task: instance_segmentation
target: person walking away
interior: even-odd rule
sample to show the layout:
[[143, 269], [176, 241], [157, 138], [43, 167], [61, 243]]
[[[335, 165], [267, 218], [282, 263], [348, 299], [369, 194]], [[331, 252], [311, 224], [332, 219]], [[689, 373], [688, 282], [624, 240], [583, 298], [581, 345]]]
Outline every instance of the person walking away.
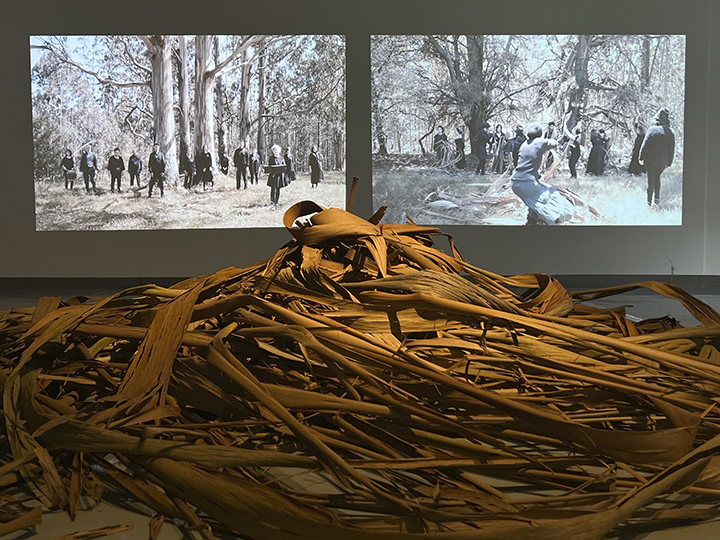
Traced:
[[659, 206], [660, 200], [660, 176], [665, 169], [672, 165], [675, 151], [675, 139], [674, 134], [670, 128], [669, 110], [664, 107], [653, 117], [654, 125], [647, 130], [640, 151], [640, 163], [645, 165], [648, 179], [647, 200], [648, 206]]
[[73, 190], [74, 181], [76, 177], [76, 172], [74, 168], [74, 161], [72, 155], [72, 151], [69, 149], [67, 149], [64, 157], [61, 161], [61, 169], [63, 173], [65, 185], [65, 189]]
[[96, 175], [98, 168], [96, 155], [92, 150], [91, 145], [87, 145], [83, 150], [80, 161], [80, 170], [83, 174], [86, 191], [86, 193], [90, 193], [90, 183], [94, 194], [96, 191]]
[[155, 185], [159, 185], [161, 197], [164, 197], [164, 179], [166, 167], [165, 156], [160, 152], [158, 143], [154, 143], [152, 152], [149, 157], [148, 164], [148, 168], [151, 174], [151, 178], [148, 187], [148, 198], [152, 197], [152, 190]]
[[120, 154], [120, 150], [117, 146], [113, 151], [113, 155], [109, 159], [107, 169], [110, 173], [111, 177], [111, 193], [114, 193], [115, 187], [115, 183], [117, 182], [118, 193], [121, 193], [121, 179], [122, 173], [125, 169], [124, 161]]
[[131, 187], [136, 183], [139, 188], [140, 186], [140, 173], [142, 172], [143, 164], [142, 160], [139, 155], [136, 148], [128, 160], [128, 170], [130, 178], [130, 185]]
[[309, 164], [311, 172], [311, 188], [317, 188], [319, 183], [323, 178], [324, 174], [323, 172], [321, 158], [318, 152], [317, 147], [313, 145], [311, 148], [311, 152], [309, 156]]
[[554, 188], [541, 182], [539, 176], [539, 171], [545, 152], [555, 149], [558, 144], [557, 140], [541, 138], [542, 130], [540, 123], [532, 123], [528, 128], [528, 140], [521, 146], [519, 153], [518, 164], [513, 171], [511, 178], [511, 186], [513, 191], [525, 204], [528, 208], [527, 225], [553, 225], [560, 224], [572, 218], [573, 212], [573, 207], [569, 200], [564, 197]]

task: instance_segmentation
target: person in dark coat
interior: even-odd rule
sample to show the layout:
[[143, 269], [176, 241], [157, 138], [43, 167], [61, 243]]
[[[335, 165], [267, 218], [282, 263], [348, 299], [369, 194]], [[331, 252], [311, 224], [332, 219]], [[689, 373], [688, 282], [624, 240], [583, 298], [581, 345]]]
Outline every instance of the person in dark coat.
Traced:
[[572, 178], [577, 178], [577, 173], [576, 166], [581, 154], [580, 144], [581, 136], [581, 128], [577, 125], [570, 131], [565, 126], [565, 139], [567, 139], [567, 147], [566, 151], [569, 155], [568, 164]]
[[309, 156], [309, 165], [311, 172], [311, 187], [316, 188], [324, 175], [322, 167], [321, 157], [318, 152], [316, 146], [312, 146], [310, 155]]
[[675, 136], [670, 128], [669, 113], [668, 108], [662, 108], [653, 119], [655, 125], [649, 128], [646, 133], [641, 147], [639, 159], [646, 167], [648, 180], [647, 199], [648, 206], [659, 205], [660, 177], [663, 171], [673, 163], [675, 148]]
[[213, 167], [212, 162], [212, 156], [208, 149], [207, 145], [202, 145], [202, 151], [196, 158], [197, 173], [199, 176], [198, 182], [202, 180], [204, 192], [206, 189], [206, 184], [209, 182], [214, 189]]
[[80, 170], [83, 174], [86, 192], [90, 194], [90, 184], [92, 184], [92, 189], [94, 193], [96, 190], [96, 174], [98, 169], [97, 158], [90, 145], [87, 145], [83, 150], [80, 160]]
[[233, 162], [236, 169], [236, 189], [239, 190], [242, 185], [245, 190], [247, 187], [247, 175], [249, 163], [249, 154], [245, 146], [245, 142], [241, 141], [239, 146], [234, 153]]
[[294, 181], [296, 178], [295, 162], [291, 152], [291, 149], [289, 146], [285, 148], [283, 158], [287, 168], [286, 175], [287, 181], [290, 182]]
[[128, 161], [128, 170], [130, 178], [130, 186], [132, 187], [136, 181], [138, 188], [140, 185], [140, 181], [139, 179], [143, 166], [142, 160], [138, 154], [137, 150], [134, 150]]
[[152, 190], [155, 185], [159, 185], [161, 197], [164, 197], [164, 180], [166, 165], [165, 156], [160, 152], [158, 143], [154, 143], [152, 152], [149, 157], [148, 164], [148, 168], [151, 174], [151, 178], [148, 187], [148, 199], [152, 194]]
[[220, 169], [223, 174], [227, 175], [227, 174], [229, 170], [229, 160], [227, 156], [224, 152], [221, 152], [219, 157]]
[[487, 122], [484, 122], [482, 128], [475, 138], [476, 146], [476, 151], [478, 158], [478, 164], [476, 168], [475, 174], [480, 174], [484, 175], [488, 156], [487, 149], [487, 145], [492, 142], [493, 136], [487, 131], [490, 126]]
[[65, 189], [73, 189], [74, 181], [76, 177], [76, 173], [74, 167], [74, 161], [72, 156], [72, 152], [70, 149], [66, 149], [65, 157], [61, 161], [61, 169], [63, 173], [65, 184]]
[[180, 166], [181, 171], [185, 173], [184, 187], [188, 190], [192, 188], [195, 183], [196, 167], [195, 159], [192, 154], [192, 150], [190, 146], [188, 146], [184, 155], [181, 157]]
[[506, 153], [511, 153], [513, 161], [513, 167], [517, 167], [518, 160], [519, 156], [520, 148], [527, 139], [524, 133], [524, 129], [522, 125], [517, 125], [515, 131], [515, 137], [512, 139], [510, 139], [503, 150]]
[[258, 154], [256, 149], [253, 149], [250, 156], [249, 175], [249, 179], [251, 184], [258, 184], [261, 165], [261, 160]]
[[444, 154], [444, 143], [447, 142], [447, 137], [444, 132], [444, 128], [442, 126], [438, 126], [436, 130], [433, 141], [433, 147], [436, 154], [436, 159], [439, 163]]
[[463, 131], [461, 127], [457, 127], [455, 136], [454, 141], [455, 146], [459, 159], [456, 163], [456, 167], [461, 170], [466, 169], [466, 160], [464, 152], [465, 145], [464, 140]]
[[557, 140], [548, 138], [542, 138], [542, 126], [538, 123], [533, 123], [528, 126], [528, 140], [520, 147], [518, 165], [514, 168], [511, 178], [511, 186], [513, 191], [525, 204], [528, 208], [527, 225], [555, 225], [560, 224], [571, 219], [573, 215], [573, 205], [554, 188], [540, 181], [539, 170], [545, 153], [557, 147]]
[[504, 150], [507, 143], [507, 139], [502, 124], [497, 124], [492, 139], [492, 152], [493, 156], [492, 173], [502, 174], [505, 171], [507, 164], [506, 156]]
[[270, 199], [274, 210], [278, 207], [279, 202], [280, 190], [290, 184], [286, 176], [287, 166], [281, 154], [282, 148], [276, 144], [271, 147], [272, 155], [269, 157], [267, 170], [268, 174], [267, 186], [271, 188]]
[[124, 161], [120, 154], [120, 150], [117, 146], [113, 151], [113, 155], [109, 159], [107, 169], [110, 173], [111, 177], [111, 193], [112, 191], [114, 194], [115, 186], [116, 181], [117, 183], [118, 194], [121, 192], [121, 179], [122, 173], [125, 169]]
[[586, 168], [586, 174], [594, 174], [597, 176], [601, 176], [604, 172], [605, 156], [606, 154], [605, 139], [598, 129], [591, 129], [591, 149]]
[[635, 175], [643, 175], [646, 171], [646, 167], [639, 162], [640, 150], [645, 137], [646, 131], [645, 127], [641, 124], [636, 122], [634, 127], [636, 135], [634, 142], [632, 154], [628, 170], [629, 173]]

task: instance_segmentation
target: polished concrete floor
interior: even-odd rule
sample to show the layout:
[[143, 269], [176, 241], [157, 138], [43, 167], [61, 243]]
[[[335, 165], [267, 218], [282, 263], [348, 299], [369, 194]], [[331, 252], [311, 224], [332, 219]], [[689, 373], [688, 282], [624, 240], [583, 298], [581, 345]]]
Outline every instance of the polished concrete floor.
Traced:
[[[43, 523], [30, 532], [18, 533], [6, 538], [29, 540], [51, 540], [63, 535], [112, 525], [133, 524], [134, 529], [107, 537], [113, 540], [143, 540], [148, 538], [150, 516], [120, 508], [103, 501], [98, 507], [80, 513], [74, 522], [63, 512], [43, 515]], [[38, 285], [0, 286], [0, 311], [15, 307], [33, 307], [40, 296], [60, 296], [66, 300], [75, 296], [106, 296], [133, 284], [124, 283], [119, 287], [117, 283], [95, 282], [91, 280], [85, 284], [73, 283], [52, 286]], [[593, 305], [600, 307], [611, 307], [625, 305], [627, 314], [637, 320], [660, 317], [667, 315], [674, 317], [684, 326], [695, 326], [699, 324], [681, 304], [653, 293], [632, 291], [634, 292], [594, 301]], [[676, 524], [672, 528], [664, 524], [653, 530], [638, 529], [631, 524], [606, 537], [621, 540], [655, 540], [720, 539], [720, 520], [697, 524]], [[720, 312], [720, 288], [701, 288], [692, 291], [696, 297]], [[181, 530], [170, 522], [165, 523], [158, 540], [174, 540], [184, 538]], [[196, 532], [194, 538], [200, 538]]]

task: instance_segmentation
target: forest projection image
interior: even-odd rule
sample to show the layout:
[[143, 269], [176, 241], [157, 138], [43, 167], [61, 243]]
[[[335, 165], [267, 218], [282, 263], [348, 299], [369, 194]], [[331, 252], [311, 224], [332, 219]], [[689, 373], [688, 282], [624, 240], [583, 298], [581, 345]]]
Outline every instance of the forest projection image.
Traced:
[[371, 37], [371, 108], [373, 151], [373, 207], [389, 206], [385, 220], [396, 224], [409, 218], [417, 224], [498, 225], [682, 225], [686, 37], [680, 35], [376, 35]]
[[35, 217], [37, 230], [124, 230], [282, 227], [283, 210], [298, 201], [312, 199], [324, 206], [345, 208], [345, 37], [336, 35], [206, 35], [184, 36], [160, 35], [30, 36], [34, 154]]

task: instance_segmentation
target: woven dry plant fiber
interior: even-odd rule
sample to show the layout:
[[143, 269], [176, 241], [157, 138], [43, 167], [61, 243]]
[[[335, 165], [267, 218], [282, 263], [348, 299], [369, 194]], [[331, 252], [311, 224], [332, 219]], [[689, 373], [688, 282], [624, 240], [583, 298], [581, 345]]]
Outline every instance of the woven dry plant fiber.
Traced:
[[[720, 388], [720, 314], [670, 283], [644, 283], [571, 295], [548, 275], [499, 276], [465, 262], [448, 236], [449, 254], [435, 247], [440, 230], [412, 225], [380, 224], [382, 211], [368, 220], [304, 201], [287, 210], [284, 223], [294, 238], [263, 263], [190, 279], [166, 289], [152, 285], [128, 289], [108, 298], [42, 298], [35, 308], [0, 311], [0, 354], [3, 401], [1, 533], [33, 525], [41, 516], [24, 504], [29, 494], [49, 508], [65, 508], [71, 515], [103, 497], [141, 502], [154, 513], [149, 536], [156, 537], [166, 518], [207, 539], [222, 535], [260, 540], [549, 539], [599, 539], [621, 526], [716, 518], [720, 501], [720, 415], [716, 407]], [[582, 302], [643, 286], [680, 302], [699, 320], [696, 327], [684, 328], [668, 317], [632, 323], [622, 309], [597, 309]]]

